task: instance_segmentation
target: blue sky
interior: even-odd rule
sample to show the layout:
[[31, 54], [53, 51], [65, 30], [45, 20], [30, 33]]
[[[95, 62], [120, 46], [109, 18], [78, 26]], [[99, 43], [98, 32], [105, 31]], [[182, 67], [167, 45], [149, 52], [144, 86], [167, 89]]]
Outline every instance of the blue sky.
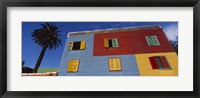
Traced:
[[[82, 31], [93, 30], [101, 29], [118, 28], [126, 27], [139, 26], [159, 25], [162, 27], [169, 40], [176, 40], [176, 38], [178, 35], [178, 22], [49, 22], [58, 26], [58, 28], [61, 32], [60, 33], [62, 42], [62, 46], [58, 47], [60, 48], [49, 50], [48, 48], [45, 54], [41, 63], [40, 68], [58, 68], [59, 66], [62, 55], [66, 41], [68, 32]], [[22, 22], [22, 58], [25, 62], [25, 66], [32, 68], [34, 68], [34, 66], [38, 58], [42, 48], [33, 41], [31, 35], [31, 34], [35, 28], [36, 29], [43, 27], [40, 25], [45, 23], [47, 22]]]

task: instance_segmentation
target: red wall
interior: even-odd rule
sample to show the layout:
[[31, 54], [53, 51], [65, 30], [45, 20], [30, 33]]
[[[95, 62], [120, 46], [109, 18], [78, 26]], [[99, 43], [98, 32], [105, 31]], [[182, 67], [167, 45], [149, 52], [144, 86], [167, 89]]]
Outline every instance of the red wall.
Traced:
[[[118, 33], [104, 33], [94, 34], [94, 48], [93, 55], [96, 56], [113, 55], [131, 54], [148, 53], [165, 52], [172, 52], [174, 51], [169, 42], [167, 38], [162, 30], [163, 29], [150, 29], [148, 30], [142, 30], [126, 31]], [[118, 48], [112, 48], [106, 49], [104, 46], [104, 38], [117, 38], [118, 40]], [[150, 36], [152, 35], [156, 35], [160, 43], [160, 46], [148, 46], [147, 42], [146, 41], [145, 36]]]

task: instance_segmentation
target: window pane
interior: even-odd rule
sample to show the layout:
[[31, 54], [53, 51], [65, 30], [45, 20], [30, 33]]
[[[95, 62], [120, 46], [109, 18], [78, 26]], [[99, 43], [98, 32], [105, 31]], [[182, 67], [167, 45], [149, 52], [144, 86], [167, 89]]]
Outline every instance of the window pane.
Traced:
[[160, 44], [156, 36], [151, 36], [151, 38], [153, 42], [154, 45], [160, 45]]
[[150, 37], [151, 36], [145, 36], [145, 38], [149, 46], [153, 46], [153, 43]]
[[112, 47], [112, 39], [109, 39], [108, 41], [109, 47]]
[[118, 40], [115, 38], [113, 38], [112, 41], [112, 47], [118, 47]]
[[73, 50], [80, 50], [80, 46], [81, 42], [74, 42], [73, 45]]
[[159, 68], [162, 68], [160, 69], [164, 68], [164, 67], [160, 59], [160, 57], [154, 57], [155, 60]]

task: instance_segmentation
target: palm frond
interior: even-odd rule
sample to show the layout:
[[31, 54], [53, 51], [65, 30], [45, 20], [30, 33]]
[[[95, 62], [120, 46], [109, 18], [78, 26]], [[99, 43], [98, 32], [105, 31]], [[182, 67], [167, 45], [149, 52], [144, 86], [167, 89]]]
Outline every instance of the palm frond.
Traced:
[[34, 42], [43, 47], [46, 46], [51, 50], [52, 48], [56, 48], [55, 49], [59, 47], [59, 45], [62, 45], [61, 42], [60, 34], [58, 33], [61, 31], [59, 31], [57, 26], [51, 23], [52, 24], [48, 23], [44, 23], [46, 24], [42, 24], [42, 28], [34, 30], [31, 34], [32, 38], [33, 38]]

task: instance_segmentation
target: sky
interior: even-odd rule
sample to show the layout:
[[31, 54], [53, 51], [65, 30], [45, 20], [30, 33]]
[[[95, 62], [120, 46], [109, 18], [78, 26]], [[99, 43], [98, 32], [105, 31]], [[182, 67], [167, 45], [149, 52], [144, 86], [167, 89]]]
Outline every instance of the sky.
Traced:
[[[58, 68], [60, 64], [61, 59], [64, 48], [67, 38], [68, 32], [84, 31], [93, 30], [103, 29], [116, 28], [128, 27], [145, 26], [160, 25], [163, 29], [169, 41], [170, 40], [176, 40], [176, 38], [178, 35], [178, 22], [48, 22], [53, 24], [58, 26], [58, 29], [62, 32], [60, 32], [62, 43], [62, 45], [58, 48], [50, 50], [48, 48], [46, 51], [40, 66], [40, 68]], [[34, 68], [35, 63], [36, 63], [40, 53], [42, 49], [38, 44], [34, 43], [32, 36], [31, 38], [31, 33], [36, 29], [40, 28], [43, 26], [40, 24], [48, 23], [46, 22], [22, 22], [22, 58], [25, 62], [24, 66], [31, 67], [29, 68]]]

